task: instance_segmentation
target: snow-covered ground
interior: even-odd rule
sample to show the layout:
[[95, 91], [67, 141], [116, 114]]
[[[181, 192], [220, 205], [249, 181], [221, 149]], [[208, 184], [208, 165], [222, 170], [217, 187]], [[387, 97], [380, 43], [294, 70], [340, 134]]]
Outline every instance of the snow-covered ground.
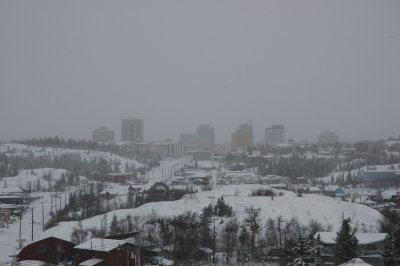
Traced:
[[0, 152], [6, 153], [8, 155], [36, 156], [40, 156], [44, 155], [53, 156], [65, 154], [75, 154], [80, 155], [82, 159], [87, 160], [92, 160], [94, 159], [99, 160], [104, 159], [108, 161], [116, 162], [120, 162], [120, 171], [125, 173], [125, 164], [133, 165], [137, 168], [143, 167], [143, 165], [135, 160], [117, 155], [107, 152], [84, 150], [67, 149], [44, 147], [39, 147], [13, 143], [5, 143], [0, 145]]
[[[335, 182], [339, 177], [343, 175], [346, 181], [347, 180], [348, 172], [348, 171], [337, 171], [339, 172], [334, 172], [330, 174], [329, 175], [324, 177], [319, 177], [315, 179], [321, 182], [327, 184], [331, 183], [331, 178], [333, 175], [333, 182]], [[350, 171], [351, 172], [351, 176], [357, 176], [359, 169], [355, 169]]]
[[[342, 217], [349, 217], [354, 225], [359, 224], [371, 232], [377, 232], [378, 228], [378, 220], [382, 218], [381, 214], [377, 211], [364, 205], [336, 200], [332, 198], [318, 195], [308, 194], [298, 198], [293, 192], [285, 191], [283, 196], [276, 196], [273, 200], [269, 197], [250, 197], [249, 194], [253, 189], [260, 187], [260, 185], [228, 185], [211, 191], [196, 193], [200, 203], [196, 204], [187, 204], [184, 199], [173, 201], [148, 203], [134, 209], [124, 209], [112, 211], [107, 214], [109, 222], [115, 213], [119, 218], [123, 218], [127, 215], [136, 216], [144, 216], [156, 214], [165, 217], [170, 217], [181, 214], [186, 211], [192, 211], [200, 214], [203, 207], [216, 202], [219, 197], [223, 196], [227, 204], [232, 206], [236, 217], [241, 221], [246, 217], [245, 209], [251, 206], [262, 209], [260, 217], [264, 226], [268, 218], [275, 218], [281, 215], [285, 219], [289, 219], [296, 216], [301, 224], [307, 224], [313, 219], [326, 226], [330, 225], [335, 232], [340, 226]], [[54, 236], [63, 239], [69, 240], [74, 227], [77, 226], [77, 222], [63, 222], [57, 226], [46, 231], [42, 237]], [[89, 228], [97, 227], [100, 228], [102, 216], [100, 215], [82, 221], [84, 227]]]
[[[38, 240], [43, 231], [42, 206], [44, 211], [44, 217], [45, 223], [50, 218], [49, 213], [51, 206], [50, 192], [42, 192], [40, 193], [32, 193], [32, 197], [40, 197], [40, 198], [31, 203], [28, 210], [26, 210], [22, 217], [21, 224], [21, 238], [24, 239], [23, 245], [29, 244], [32, 240], [32, 209], [33, 207], [33, 239], [34, 241]], [[0, 265], [11, 261], [10, 255], [14, 255], [17, 254], [17, 248], [19, 244], [17, 240], [19, 237], [19, 219], [15, 219], [17, 220], [7, 226], [9, 228], [0, 228]], [[62, 207], [64, 206], [64, 200], [61, 201]]]
[[[67, 174], [68, 171], [64, 169], [44, 168], [39, 168], [41, 169], [23, 170], [19, 171], [18, 175], [13, 177], [5, 177], [1, 179], [0, 185], [5, 185], [6, 183], [9, 188], [13, 186], [26, 188], [30, 183], [33, 187], [37, 185], [39, 179], [40, 186], [47, 189], [49, 186], [49, 181], [45, 180], [43, 176], [50, 176], [53, 183], [60, 179], [63, 174]], [[83, 176], [81, 179], [85, 179]]]
[[[264, 226], [268, 218], [275, 218], [281, 215], [285, 220], [295, 217], [303, 224], [308, 224], [313, 218], [325, 226], [330, 226], [334, 231], [338, 229], [343, 217], [349, 217], [354, 225], [359, 225], [371, 232], [377, 232], [378, 220], [382, 218], [381, 214], [377, 211], [364, 205], [342, 201], [320, 195], [304, 194], [301, 198], [289, 191], [283, 191], [283, 196], [277, 196], [272, 199], [268, 197], [250, 197], [251, 190], [261, 187], [269, 187], [262, 185], [228, 185], [215, 187], [212, 191], [200, 192], [195, 194], [201, 203], [195, 204], [185, 203], [185, 199], [173, 201], [148, 203], [134, 209], [124, 209], [111, 211], [107, 215], [110, 222], [114, 213], [121, 219], [127, 215], [144, 217], [155, 213], [160, 216], [169, 217], [181, 214], [186, 211], [192, 211], [200, 214], [202, 209], [211, 203], [215, 204], [218, 198], [223, 196], [226, 203], [232, 207], [235, 215], [242, 222], [246, 215], [245, 209], [251, 206], [261, 209], [261, 222]], [[51, 209], [50, 194], [43, 192], [36, 195], [44, 197], [33, 202], [30, 207], [34, 207], [34, 241], [50, 236], [54, 236], [63, 239], [70, 240], [70, 236], [77, 222], [62, 222], [57, 226], [42, 233], [42, 201], [45, 211], [45, 222], [49, 217], [47, 213]], [[147, 189], [157, 181], [168, 181], [174, 179], [174, 172], [180, 169], [186, 164], [191, 163], [188, 158], [162, 161], [160, 166], [146, 173], [146, 178], [150, 181], [141, 187]], [[14, 254], [18, 245], [17, 241], [19, 229], [18, 220], [6, 228], [0, 228], [0, 264], [10, 260], [9, 255]], [[10, 177], [6, 179], [9, 186], [18, 179], [22, 182], [32, 182], [46, 174], [52, 173], [54, 179], [58, 179], [65, 170], [45, 168], [44, 169], [22, 170], [17, 177]], [[27, 240], [24, 245], [28, 244], [31, 240], [31, 216], [28, 210], [22, 218], [22, 238]], [[100, 228], [102, 216], [100, 215], [82, 221], [84, 228]], [[217, 170], [212, 170], [212, 179], [215, 185]], [[224, 225], [218, 223], [218, 230]], [[112, 185], [117, 188], [122, 186]]]

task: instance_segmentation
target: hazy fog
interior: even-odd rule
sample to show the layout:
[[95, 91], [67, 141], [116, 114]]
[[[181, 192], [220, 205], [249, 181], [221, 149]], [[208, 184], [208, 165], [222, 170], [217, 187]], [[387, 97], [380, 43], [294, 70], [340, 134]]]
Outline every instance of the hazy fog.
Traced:
[[264, 127], [284, 123], [289, 138], [315, 140], [319, 132], [327, 130], [336, 131], [343, 140], [382, 138], [400, 134], [400, 1], [346, 1], [231, 1], [200, 0], [196, 1], [97, 1], [13, 1], [0, 0], [0, 140], [37, 136], [58, 136], [89, 139], [94, 128], [103, 125], [115, 130], [116, 139], [120, 139], [120, 119], [128, 117], [144, 118], [146, 140], [172, 138], [176, 140], [181, 132], [193, 132], [199, 123], [207, 123], [215, 127], [217, 143], [229, 141], [231, 132], [241, 123], [253, 121], [256, 140], [262, 140]]

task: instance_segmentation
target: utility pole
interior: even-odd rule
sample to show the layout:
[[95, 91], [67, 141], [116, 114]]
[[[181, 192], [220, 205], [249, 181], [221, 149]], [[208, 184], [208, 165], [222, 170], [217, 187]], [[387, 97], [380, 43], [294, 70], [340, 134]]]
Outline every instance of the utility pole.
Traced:
[[42, 206], [42, 229], [44, 233], [44, 227], [45, 229], [44, 224], [44, 202], [43, 201], [41, 202]]
[[215, 217], [211, 218], [213, 219], [213, 264], [215, 264], [215, 260], [216, 244], [216, 236], [215, 225], [215, 221], [219, 219]]
[[127, 266], [129, 266], [129, 257], [130, 253], [129, 255], [130, 252], [129, 243], [125, 244], [127, 245]]
[[22, 233], [21, 235], [22, 231], [21, 232], [22, 228], [21, 226], [22, 222], [22, 211], [19, 216], [20, 221], [19, 226], [19, 239], [16, 241], [19, 242], [19, 248], [21, 251], [22, 247], [22, 242], [26, 241], [24, 240], [26, 239], [22, 239]]
[[34, 209], [32, 206], [31, 213], [31, 240], [33, 243], [33, 222], [34, 224], [33, 213]]
[[21, 227], [22, 213], [20, 213], [19, 220], [20, 220], [19, 227], [19, 249], [22, 249], [22, 245], [21, 232]]

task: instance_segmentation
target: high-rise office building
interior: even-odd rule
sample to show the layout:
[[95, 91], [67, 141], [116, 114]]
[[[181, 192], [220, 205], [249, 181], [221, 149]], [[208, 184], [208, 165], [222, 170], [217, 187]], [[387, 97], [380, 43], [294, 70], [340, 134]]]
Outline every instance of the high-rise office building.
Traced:
[[201, 144], [199, 145], [203, 148], [213, 148], [215, 143], [214, 138], [215, 132], [214, 128], [209, 125], [199, 125], [197, 129], [197, 134], [199, 135]]
[[96, 142], [114, 142], [114, 132], [110, 130], [106, 127], [100, 127], [93, 131], [92, 136], [92, 140]]
[[334, 132], [322, 132], [318, 137], [318, 143], [322, 145], [325, 145], [334, 144], [338, 142], [339, 142], [339, 136]]
[[179, 142], [183, 144], [187, 145], [191, 147], [200, 147], [201, 141], [200, 135], [196, 133], [181, 133], [180, 136], [180, 140]]
[[283, 125], [273, 125], [273, 126], [266, 128], [265, 129], [265, 145], [275, 145], [280, 144], [285, 142], [285, 130]]
[[251, 147], [253, 144], [253, 128], [251, 123], [249, 124], [243, 124], [239, 125], [238, 129], [231, 135], [231, 143], [232, 147], [242, 148]]
[[142, 142], [144, 141], [144, 137], [143, 128], [144, 128], [142, 119], [131, 118], [129, 119], [122, 119], [121, 122], [121, 140], [124, 141]]

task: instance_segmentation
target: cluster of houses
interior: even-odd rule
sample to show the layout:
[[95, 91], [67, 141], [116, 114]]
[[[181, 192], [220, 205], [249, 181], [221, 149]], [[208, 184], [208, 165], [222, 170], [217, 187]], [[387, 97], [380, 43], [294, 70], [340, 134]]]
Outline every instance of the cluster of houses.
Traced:
[[7, 224], [11, 223], [15, 220], [15, 216], [19, 214], [23, 205], [29, 201], [29, 190], [24, 190], [18, 187], [12, 187], [4, 186], [0, 188], [0, 227], [4, 227]]
[[17, 261], [40, 261], [46, 263], [46, 265], [56, 265], [62, 263], [65, 265], [99, 266], [124, 265], [130, 265], [139, 266], [144, 265], [144, 256], [146, 248], [135, 245], [135, 238], [128, 234], [125, 234], [121, 236], [116, 235], [103, 238], [93, 238], [77, 245], [72, 242], [69, 237], [65, 237], [58, 235], [57, 237], [53, 236], [44, 237], [39, 240], [24, 247], [17, 256]]
[[[16, 258], [18, 262], [29, 261], [40, 261], [46, 263], [46, 265], [55, 265], [63, 263], [63, 265], [96, 266], [126, 265], [139, 266], [148, 264], [163, 265], [174, 265], [172, 254], [174, 247], [171, 245], [163, 247], [156, 247], [148, 243], [139, 242], [136, 238], [137, 232], [110, 235], [104, 238], [93, 238], [76, 245], [69, 238], [59, 233], [52, 234], [52, 229], [49, 229], [41, 239], [26, 246], [20, 251]], [[381, 252], [384, 242], [388, 236], [386, 233], [356, 233], [359, 247], [359, 258], [371, 265], [379, 266], [383, 264], [383, 258]], [[317, 232], [314, 238], [319, 239], [319, 243], [322, 261], [326, 263], [335, 263], [334, 253], [336, 233], [330, 232]], [[197, 250], [195, 258], [199, 261], [208, 262], [212, 261], [212, 249], [202, 247]]]
[[[16, 257], [17, 263], [22, 263], [25, 261], [31, 261], [42, 262], [48, 265], [61, 265], [98, 266], [115, 266], [113, 265], [126, 266], [159, 265], [169, 266], [175, 263], [171, 260], [174, 247], [171, 244], [163, 247], [157, 247], [152, 244], [143, 242], [136, 239], [137, 232], [126, 233], [109, 235], [104, 238], [92, 238], [79, 244], [75, 244], [70, 240], [69, 236], [66, 236], [59, 232], [52, 232], [55, 230], [49, 229], [45, 233], [40, 240], [33, 242], [22, 249]], [[212, 249], [201, 247], [197, 250], [195, 260], [207, 261], [211, 261]]]
[[[358, 257], [364, 261], [368, 265], [374, 265], [379, 266], [384, 264], [382, 253], [384, 242], [388, 237], [388, 233], [356, 233], [355, 235], [358, 241], [358, 247], [359, 253]], [[320, 243], [317, 244], [322, 245], [321, 251], [321, 255], [322, 261], [331, 263], [335, 262], [334, 252], [336, 244], [335, 238], [337, 237], [337, 234], [333, 232], [317, 232], [315, 235], [315, 239], [319, 238]], [[352, 264], [344, 264], [347, 265], [354, 265]]]

